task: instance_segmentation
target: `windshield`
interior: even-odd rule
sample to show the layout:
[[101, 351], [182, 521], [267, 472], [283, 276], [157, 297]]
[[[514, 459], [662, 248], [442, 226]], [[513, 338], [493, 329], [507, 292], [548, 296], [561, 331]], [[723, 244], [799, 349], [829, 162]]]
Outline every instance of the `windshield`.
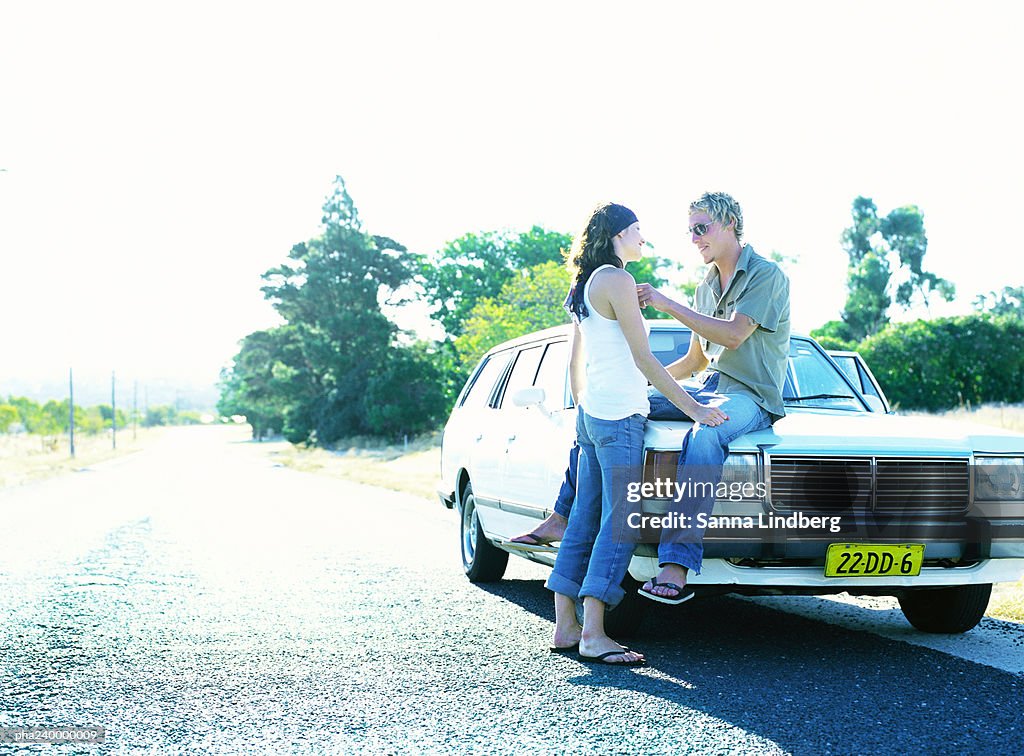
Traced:
[[866, 408], [834, 365], [809, 341], [793, 338], [790, 343], [789, 369], [783, 392], [783, 398], [785, 406], [822, 407], [862, 411]]
[[[864, 411], [865, 407], [836, 368], [810, 340], [794, 337], [790, 343], [789, 366], [783, 391], [784, 404], [791, 407], [822, 407], [833, 409]], [[689, 347], [691, 332], [684, 328], [652, 328], [649, 339], [652, 351], [661, 364], [666, 366], [685, 355]]]

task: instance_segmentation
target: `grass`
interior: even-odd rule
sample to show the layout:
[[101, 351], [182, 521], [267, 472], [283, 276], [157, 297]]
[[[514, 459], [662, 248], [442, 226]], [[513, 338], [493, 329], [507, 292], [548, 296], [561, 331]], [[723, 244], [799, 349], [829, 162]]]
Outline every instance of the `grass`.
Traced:
[[1014, 583], [999, 583], [994, 585], [992, 594], [986, 614], [994, 618], [1019, 622], [1024, 622], [1024, 579]]
[[139, 429], [136, 434], [130, 429], [119, 430], [117, 434], [117, 448], [113, 450], [110, 432], [93, 435], [75, 435], [76, 456], [72, 458], [69, 452], [69, 442], [67, 436], [43, 436], [27, 434], [0, 434], [0, 488], [22, 485], [86, 467], [142, 449], [162, 432], [161, 428]]
[[408, 444], [390, 445], [372, 438], [360, 437], [342, 440], [334, 444], [332, 449], [310, 448], [292, 445], [286, 442], [272, 442], [267, 444], [269, 454], [275, 460], [294, 469], [321, 474], [407, 493], [427, 498], [435, 498], [440, 474], [440, 431], [411, 440]]
[[975, 407], [964, 407], [938, 413], [914, 412], [900, 412], [901, 415], [923, 417], [934, 417], [947, 420], [982, 424], [1005, 429], [1024, 434], [1024, 404], [988, 404]]

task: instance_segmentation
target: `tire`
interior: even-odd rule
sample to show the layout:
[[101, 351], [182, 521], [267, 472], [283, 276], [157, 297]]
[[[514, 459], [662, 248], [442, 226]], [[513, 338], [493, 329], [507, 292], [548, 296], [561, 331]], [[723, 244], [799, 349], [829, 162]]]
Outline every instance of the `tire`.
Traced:
[[991, 595], [992, 584], [973, 584], [932, 589], [910, 589], [898, 597], [901, 608], [907, 620], [916, 628], [924, 632], [950, 634], [963, 633], [975, 627], [984, 615]]
[[460, 535], [461, 553], [464, 571], [471, 583], [486, 583], [501, 580], [506, 570], [509, 554], [497, 548], [487, 540], [476, 512], [476, 505], [471, 486], [468, 482], [461, 497], [460, 516]]
[[639, 629], [650, 601], [636, 593], [643, 584], [627, 574], [621, 584], [625, 595], [618, 605], [605, 613], [605, 631], [612, 638], [626, 638], [635, 636]]

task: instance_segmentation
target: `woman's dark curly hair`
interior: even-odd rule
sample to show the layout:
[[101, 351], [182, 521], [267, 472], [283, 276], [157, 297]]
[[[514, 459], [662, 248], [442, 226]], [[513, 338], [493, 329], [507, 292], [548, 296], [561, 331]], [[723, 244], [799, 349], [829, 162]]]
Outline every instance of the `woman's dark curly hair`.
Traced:
[[625, 227], [621, 225], [625, 220], [636, 219], [631, 211], [621, 205], [606, 202], [599, 205], [593, 210], [583, 231], [575, 238], [566, 258], [566, 262], [572, 281], [572, 287], [565, 306], [578, 321], [590, 315], [583, 301], [584, 288], [591, 274], [600, 266], [610, 264], [620, 268], [624, 267], [612, 244], [612, 238]]

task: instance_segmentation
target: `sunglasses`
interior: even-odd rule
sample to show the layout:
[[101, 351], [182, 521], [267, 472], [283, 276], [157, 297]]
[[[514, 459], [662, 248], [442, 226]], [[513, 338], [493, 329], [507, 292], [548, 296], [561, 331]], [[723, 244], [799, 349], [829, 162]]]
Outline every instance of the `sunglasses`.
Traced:
[[704, 236], [710, 229], [711, 224], [699, 223], [688, 228], [689, 233], [698, 237]]

